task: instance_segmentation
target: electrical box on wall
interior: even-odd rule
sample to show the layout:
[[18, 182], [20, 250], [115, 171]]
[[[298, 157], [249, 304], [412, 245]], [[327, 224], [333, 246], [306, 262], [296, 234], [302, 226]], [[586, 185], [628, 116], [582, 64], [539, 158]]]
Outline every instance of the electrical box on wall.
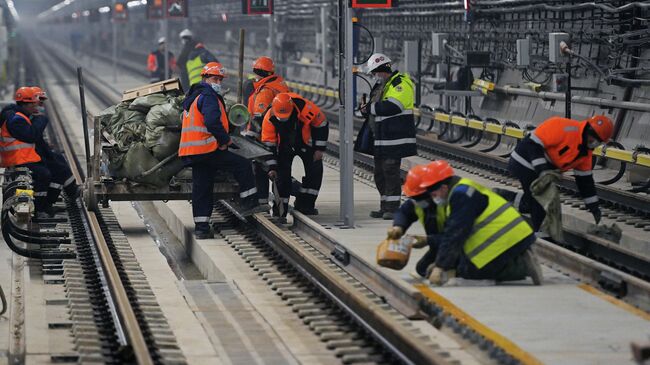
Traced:
[[446, 57], [446, 52], [445, 45], [448, 38], [448, 34], [444, 33], [432, 33], [432, 56], [437, 57]]
[[416, 75], [418, 70], [418, 59], [419, 61], [418, 52], [418, 41], [404, 41], [404, 67], [405, 71], [412, 75]]
[[568, 74], [564, 73], [560, 74], [554, 74], [552, 75], [551, 86], [552, 92], [563, 93], [567, 91], [568, 83]]
[[530, 39], [517, 39], [516, 42], [516, 49], [517, 53], [516, 58], [516, 62], [518, 67], [526, 67], [530, 65]]
[[549, 61], [555, 63], [561, 63], [569, 61], [569, 57], [561, 52], [560, 46], [561, 42], [565, 42], [568, 45], [570, 41], [570, 37], [568, 33], [549, 33]]

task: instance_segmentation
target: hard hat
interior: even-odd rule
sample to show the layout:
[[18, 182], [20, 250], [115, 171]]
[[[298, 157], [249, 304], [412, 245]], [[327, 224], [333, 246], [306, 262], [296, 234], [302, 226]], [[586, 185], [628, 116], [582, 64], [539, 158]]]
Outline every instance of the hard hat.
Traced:
[[158, 40], [158, 44], [162, 44], [166, 42], [166, 38], [164, 37], [160, 37]]
[[272, 110], [275, 117], [281, 119], [285, 119], [289, 118], [293, 110], [294, 105], [292, 99], [288, 93], [280, 93], [273, 99], [272, 104]]
[[380, 53], [374, 53], [368, 60], [367, 66], [368, 70], [368, 72], [371, 72], [383, 65], [390, 64], [391, 62], [390, 58], [384, 54]]
[[225, 69], [220, 62], [208, 62], [203, 68], [201, 72], [201, 76], [205, 76], [206, 75], [211, 76], [215, 76], [226, 77], [226, 73]]
[[47, 100], [48, 98], [45, 92], [41, 88], [37, 86], [33, 86], [32, 89], [37, 95], [40, 101], [41, 100]]
[[20, 102], [32, 103], [36, 103], [40, 101], [39, 98], [39, 94], [31, 87], [21, 87], [15, 91], [14, 100]]
[[411, 245], [405, 240], [400, 240], [388, 239], [381, 242], [377, 248], [376, 258], [378, 265], [396, 270], [400, 270], [404, 268], [409, 261], [411, 250]]
[[405, 195], [412, 198], [420, 195], [426, 192], [426, 189], [420, 186], [422, 182], [423, 177], [428, 174], [428, 170], [427, 165], [418, 165], [410, 169], [406, 177], [405, 182], [402, 189]]
[[593, 130], [597, 135], [602, 142], [607, 143], [611, 139], [614, 130], [614, 126], [610, 118], [603, 115], [596, 115], [587, 120], [587, 121]]
[[441, 160], [435, 160], [427, 165], [427, 173], [424, 175], [420, 184], [420, 188], [427, 189], [441, 182], [450, 177], [454, 176], [454, 172], [452, 168], [447, 161]]
[[182, 38], [193, 38], [193, 32], [188, 29], [184, 29], [179, 33], [179, 37]]
[[254, 69], [259, 69], [270, 73], [274, 73], [275, 69], [275, 67], [272, 59], [268, 57], [264, 56], [262, 56], [255, 60], [252, 67]]

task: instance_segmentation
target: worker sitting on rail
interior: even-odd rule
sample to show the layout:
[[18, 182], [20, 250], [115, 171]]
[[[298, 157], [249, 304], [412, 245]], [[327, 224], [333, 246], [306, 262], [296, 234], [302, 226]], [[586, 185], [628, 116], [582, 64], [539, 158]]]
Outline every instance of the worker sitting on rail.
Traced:
[[166, 40], [164, 36], [158, 39], [158, 47], [148, 55], [147, 64], [147, 68], [150, 72], [150, 82], [157, 82], [165, 80], [167, 78], [171, 77], [172, 73], [176, 68], [176, 62], [174, 55], [171, 51], [167, 51], [168, 55], [168, 76], [165, 75], [165, 60]]
[[261, 140], [268, 147], [273, 149], [274, 158], [268, 161], [269, 170], [268, 177], [276, 181], [282, 207], [274, 206], [274, 214], [286, 216], [291, 189], [291, 169], [293, 160], [296, 155], [300, 157], [303, 162], [305, 173], [299, 193], [294, 204], [294, 208], [304, 214], [311, 215], [318, 215], [315, 203], [322, 183], [323, 173], [322, 155], [326, 148], [329, 131], [328, 123], [323, 113], [314, 103], [294, 93], [280, 93], [273, 99], [271, 109], [266, 114], [263, 121]]
[[579, 121], [558, 117], [553, 117], [546, 120], [520, 142], [512, 153], [509, 162], [509, 170], [511, 174], [520, 180], [524, 192], [521, 202], [521, 206], [530, 209], [532, 225], [539, 236], [547, 237], [545, 233], [538, 232], [544, 220], [546, 214], [542, 206], [533, 198], [530, 187], [533, 182], [546, 171], [553, 169], [558, 169], [563, 172], [573, 169], [577, 186], [588, 210], [592, 213], [597, 225], [602, 217], [592, 172], [592, 151], [601, 144], [609, 141], [613, 133], [613, 124], [609, 118], [599, 115], [584, 121]]
[[228, 146], [232, 144], [229, 134], [229, 124], [223, 98], [220, 94], [222, 80], [226, 75], [225, 70], [221, 64], [216, 62], [209, 62], [201, 71], [202, 81], [192, 86], [184, 101], [184, 107], [179, 153], [185, 164], [192, 167], [192, 207], [195, 226], [195, 235], [197, 239], [204, 239], [213, 237], [209, 222], [213, 207], [213, 188], [215, 174], [219, 171], [228, 171], [232, 173], [239, 184], [242, 214], [246, 215], [258, 210], [256, 191], [252, 167], [250, 161], [228, 150]]
[[[271, 58], [267, 57], [259, 57], [253, 64], [253, 72], [258, 77], [254, 85], [254, 90], [248, 99], [248, 109], [252, 118], [243, 134], [259, 141], [261, 140], [261, 129], [263, 120], [265, 115], [270, 108], [273, 100], [277, 94], [291, 92], [281, 76], [275, 74], [275, 66]], [[265, 161], [254, 161], [254, 168], [258, 193], [258, 200], [260, 204], [268, 204], [269, 186], [269, 181]]]
[[183, 47], [178, 58], [179, 71], [181, 84], [184, 90], [188, 90], [194, 84], [201, 82], [201, 73], [204, 66], [210, 62], [218, 62], [217, 58], [212, 53], [207, 50], [203, 44], [195, 40], [192, 32], [188, 29], [184, 29], [179, 35], [183, 43]]
[[368, 123], [374, 139], [372, 151], [365, 151], [374, 155], [374, 178], [380, 197], [380, 210], [370, 212], [370, 216], [374, 218], [393, 219], [393, 212], [399, 208], [401, 197], [400, 187], [401, 183], [400, 167], [402, 158], [416, 154], [416, 133], [413, 113], [414, 103], [414, 88], [413, 83], [408, 74], [393, 71], [390, 59], [385, 55], [377, 53], [372, 55], [368, 61], [368, 70], [378, 80], [371, 91], [369, 102], [360, 106], [362, 114], [368, 118]]
[[9, 167], [16, 166], [29, 168], [32, 173], [34, 186], [35, 206], [36, 211], [39, 216], [53, 216], [57, 211], [53, 206], [63, 188], [68, 197], [74, 199], [78, 197], [80, 192], [70, 169], [63, 156], [53, 151], [44, 140], [43, 133], [49, 121], [40, 109], [46, 97], [39, 87], [21, 87], [16, 91], [14, 99], [17, 103], [13, 115], [2, 124], [1, 132], [0, 151], [1, 163], [3, 167]]
[[434, 161], [424, 167], [416, 166], [410, 170], [403, 188], [404, 193], [412, 199], [404, 203], [395, 216], [394, 225], [388, 232], [388, 239], [399, 239], [416, 219], [424, 224], [427, 236], [414, 236], [412, 247], [417, 248], [428, 246], [429, 249], [417, 264], [416, 270], [419, 275], [428, 278], [433, 285], [443, 285], [448, 280], [456, 276], [467, 279], [481, 280], [514, 281], [531, 277], [535, 285], [541, 285], [542, 273], [531, 247], [535, 240], [533, 230], [515, 208], [499, 195], [469, 179], [455, 176], [452, 167], [445, 161]]

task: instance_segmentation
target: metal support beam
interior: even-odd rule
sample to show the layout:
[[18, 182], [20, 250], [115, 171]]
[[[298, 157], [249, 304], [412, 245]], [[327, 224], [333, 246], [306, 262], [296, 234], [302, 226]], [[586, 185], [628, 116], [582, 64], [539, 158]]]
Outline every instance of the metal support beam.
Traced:
[[353, 144], [353, 127], [354, 123], [353, 116], [354, 103], [353, 86], [353, 22], [352, 24], [353, 11], [345, 1], [343, 4], [343, 21], [344, 25], [343, 30], [344, 44], [343, 61], [340, 66], [341, 70], [339, 77], [341, 82], [344, 86], [344, 91], [339, 113], [340, 123], [340, 161], [341, 165], [340, 174], [340, 216], [343, 226], [350, 228], [354, 228], [354, 196], [353, 185], [354, 181], [353, 168], [354, 159]]
[[323, 5], [320, 9], [320, 21], [321, 27], [320, 32], [321, 54], [322, 76], [322, 85], [327, 86], [327, 75], [326, 60], [328, 39], [327, 37], [328, 33], [327, 24], [327, 13], [328, 7]]
[[268, 54], [274, 62], [276, 66], [276, 74], [282, 74], [280, 67], [280, 63], [277, 57], [275, 44], [276, 40], [275, 19], [275, 15], [270, 13], [269, 18], [269, 22], [268, 26], [269, 28]]
[[168, 1], [164, 0], [164, 8], [165, 10], [163, 22], [163, 37], [165, 38], [164, 49], [164, 54], [165, 80], [169, 79], [171, 75], [169, 73], [169, 61], [168, 46], [169, 42], [168, 33], [168, 20], [167, 13], [168, 5]]
[[[113, 16], [111, 16], [113, 37], [112, 52], [113, 76], [113, 82], [116, 83], [117, 81], [117, 49], [118, 45], [117, 38], [117, 30], [118, 28], [115, 20]], [[116, 1], [114, 0], [112, 1], [113, 7], [112, 9], [116, 9], [115, 8]]]

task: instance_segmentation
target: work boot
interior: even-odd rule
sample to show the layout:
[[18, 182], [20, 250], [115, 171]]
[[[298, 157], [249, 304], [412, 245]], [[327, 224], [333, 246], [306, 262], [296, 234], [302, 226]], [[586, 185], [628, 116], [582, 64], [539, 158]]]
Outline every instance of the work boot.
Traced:
[[375, 211], [371, 211], [369, 215], [372, 218], [382, 218], [384, 213], [386, 213], [382, 210], [379, 210]]
[[319, 214], [318, 210], [316, 208], [302, 207], [302, 206], [297, 208], [295, 207], [294, 206], [294, 210], [298, 211], [303, 214], [309, 216], [314, 216]]
[[393, 212], [385, 211], [382, 215], [382, 219], [385, 220], [393, 220], [394, 216], [394, 214]]
[[259, 205], [256, 199], [247, 199], [242, 202], [240, 206], [240, 214], [245, 217], [258, 213], [268, 211], [268, 205]]
[[76, 185], [74, 185], [74, 186], [70, 188], [65, 190], [66, 196], [71, 200], [76, 200], [81, 194], [81, 190], [80, 186]]
[[534, 285], [542, 285], [543, 277], [541, 265], [539, 263], [535, 254], [531, 248], [530, 248], [524, 252], [523, 257], [524, 262], [526, 267], [527, 276], [531, 277]]
[[200, 230], [195, 230], [194, 235], [197, 240], [201, 240], [210, 239], [214, 238], [214, 232], [210, 229], [206, 230], [208, 231]]

